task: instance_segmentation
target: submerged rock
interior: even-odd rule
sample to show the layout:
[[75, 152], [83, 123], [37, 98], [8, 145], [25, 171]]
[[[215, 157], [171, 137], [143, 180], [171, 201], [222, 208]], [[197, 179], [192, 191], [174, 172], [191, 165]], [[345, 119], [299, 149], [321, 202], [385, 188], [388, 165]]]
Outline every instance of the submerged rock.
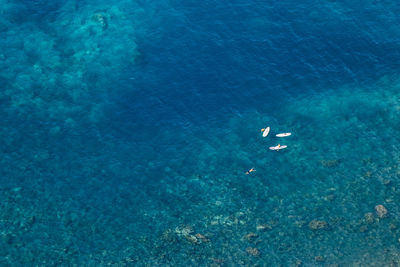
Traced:
[[303, 266], [303, 262], [299, 259], [297, 259], [294, 264], [295, 267], [298, 267]]
[[188, 225], [184, 225], [182, 226], [176, 227], [175, 229], [175, 233], [179, 236], [186, 236], [192, 234], [194, 231], [192, 227], [193, 226]]
[[375, 205], [375, 210], [377, 215], [378, 215], [379, 218], [384, 218], [388, 216], [388, 212], [386, 208], [382, 205], [377, 205], [376, 207]]
[[264, 231], [271, 230], [272, 228], [272, 226], [268, 224], [259, 224], [261, 225], [257, 225], [256, 228], [257, 231]]
[[340, 160], [338, 159], [332, 159], [330, 160], [321, 160], [320, 162], [323, 167], [330, 168], [336, 167], [340, 164]]
[[199, 233], [198, 232], [195, 236], [197, 239], [198, 240], [201, 242], [209, 242], [210, 240], [205, 236]]
[[199, 242], [199, 241], [196, 236], [188, 234], [188, 235], [183, 236], [186, 238], [187, 242], [188, 241], [193, 244], [195, 244]]
[[174, 234], [172, 230], [168, 229], [169, 230], [164, 231], [161, 236], [161, 238], [162, 240], [167, 242], [172, 243], [177, 241], [176, 234]]
[[384, 185], [391, 185], [392, 183], [393, 182], [389, 179], [385, 179], [383, 182]]
[[334, 194], [330, 194], [324, 197], [324, 199], [328, 201], [332, 201], [336, 199], [336, 195]]
[[[175, 228], [175, 232], [176, 236], [185, 238], [185, 240], [193, 244], [198, 244], [205, 243], [210, 241], [207, 237], [202, 234], [198, 233], [194, 234], [194, 230], [192, 226], [188, 225], [183, 225]], [[168, 233], [168, 234], [173, 231], [169, 231], [171, 232], [165, 232]], [[164, 236], [168, 237], [168, 235], [164, 235]]]
[[219, 267], [224, 264], [225, 260], [222, 258], [212, 258], [210, 259], [214, 262], [211, 264], [211, 267]]
[[368, 231], [369, 229], [367, 225], [361, 225], [359, 229], [360, 234], [361, 233], [364, 233]]
[[328, 227], [328, 223], [326, 221], [318, 220], [312, 220], [309, 224], [309, 228], [312, 230], [317, 230], [326, 229]]
[[246, 247], [246, 252], [251, 255], [256, 257], [260, 255], [260, 251], [256, 248], [248, 247], [247, 249]]
[[364, 220], [367, 224], [371, 224], [374, 223], [375, 220], [374, 215], [372, 212], [369, 212], [364, 215]]
[[91, 19], [96, 23], [102, 27], [102, 29], [107, 29], [108, 27], [108, 19], [104, 12], [98, 12], [94, 14]]
[[297, 220], [299, 221], [295, 221], [294, 223], [297, 227], [301, 228], [305, 226], [307, 223], [305, 220]]
[[258, 235], [252, 232], [249, 232], [251, 233], [245, 235], [244, 238], [244, 239], [248, 241], [253, 241], [256, 237], [257, 239]]
[[194, 235], [193, 236], [194, 231], [191, 225], [184, 225], [175, 228], [175, 234], [180, 237], [184, 237], [187, 241], [193, 244], [195, 244], [199, 243], [199, 242], [198, 238]]

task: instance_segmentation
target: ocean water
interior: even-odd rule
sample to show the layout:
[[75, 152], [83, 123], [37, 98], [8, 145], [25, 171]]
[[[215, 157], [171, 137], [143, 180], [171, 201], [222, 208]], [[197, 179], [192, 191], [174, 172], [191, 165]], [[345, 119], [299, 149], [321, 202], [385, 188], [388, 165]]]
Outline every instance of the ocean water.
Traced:
[[[398, 76], [400, 69], [400, 5], [395, 1], [263, 1], [172, 1], [84, 0], [48, 1], [0, 0], [0, 124], [0, 266], [396, 266], [400, 265], [400, 80]], [[267, 149], [279, 143], [289, 147], [278, 152]], [[271, 126], [269, 137], [262, 138], [260, 128]], [[279, 139], [274, 135], [281, 132], [292, 132], [290, 137]], [[245, 175], [251, 167], [257, 171]]]

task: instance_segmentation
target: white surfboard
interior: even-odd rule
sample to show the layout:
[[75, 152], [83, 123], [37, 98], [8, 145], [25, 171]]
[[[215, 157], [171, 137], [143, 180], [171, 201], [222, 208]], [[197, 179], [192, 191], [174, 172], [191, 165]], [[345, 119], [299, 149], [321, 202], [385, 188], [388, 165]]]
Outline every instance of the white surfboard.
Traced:
[[266, 128], [261, 130], [262, 132], [263, 130], [263, 132], [262, 136], [265, 137], [267, 137], [270, 131], [270, 127], [266, 127]]
[[276, 137], [286, 137], [291, 135], [291, 133], [279, 133], [281, 134], [276, 134]]
[[277, 151], [283, 149], [288, 147], [285, 145], [280, 146], [282, 145], [280, 145], [276, 145], [278, 146], [269, 147], [270, 150], [274, 150]]

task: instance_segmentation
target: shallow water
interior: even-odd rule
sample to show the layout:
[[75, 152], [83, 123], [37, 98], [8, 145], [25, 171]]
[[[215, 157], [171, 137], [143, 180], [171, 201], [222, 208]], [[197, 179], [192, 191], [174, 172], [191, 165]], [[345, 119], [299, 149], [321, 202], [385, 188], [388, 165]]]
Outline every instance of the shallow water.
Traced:
[[[2, 199], [0, 206], [0, 263], [5, 266], [379, 266], [397, 266], [400, 262], [399, 158], [400, 68], [398, 3], [391, 1], [370, 1], [358, 2], [314, 1], [300, 4], [293, 1], [266, 2], [164, 1], [7, 1], [0, 1], [1, 65], [0, 192]], [[289, 147], [279, 152], [267, 150], [278, 143]], [[389, 213], [382, 217], [374, 208], [382, 204]], [[262, 139], [260, 129], [271, 126], [270, 136]], [[274, 134], [292, 131], [292, 136], [279, 139]], [[244, 173], [253, 167], [257, 170], [248, 175]]]

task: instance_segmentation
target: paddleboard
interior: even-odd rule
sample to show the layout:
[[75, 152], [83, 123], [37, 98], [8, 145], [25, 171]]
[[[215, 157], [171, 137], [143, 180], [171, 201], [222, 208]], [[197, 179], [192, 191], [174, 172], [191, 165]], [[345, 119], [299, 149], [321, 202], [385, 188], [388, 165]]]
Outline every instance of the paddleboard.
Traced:
[[286, 145], [278, 146], [280, 145], [277, 146], [269, 147], [270, 150], [277, 150], [275, 151], [280, 150], [288, 147]]
[[267, 137], [270, 131], [270, 127], [266, 127], [266, 128], [261, 130], [262, 132], [263, 130], [263, 132], [262, 136], [265, 137]]
[[276, 134], [277, 137], [286, 137], [291, 135], [291, 133], [279, 133], [281, 134]]

